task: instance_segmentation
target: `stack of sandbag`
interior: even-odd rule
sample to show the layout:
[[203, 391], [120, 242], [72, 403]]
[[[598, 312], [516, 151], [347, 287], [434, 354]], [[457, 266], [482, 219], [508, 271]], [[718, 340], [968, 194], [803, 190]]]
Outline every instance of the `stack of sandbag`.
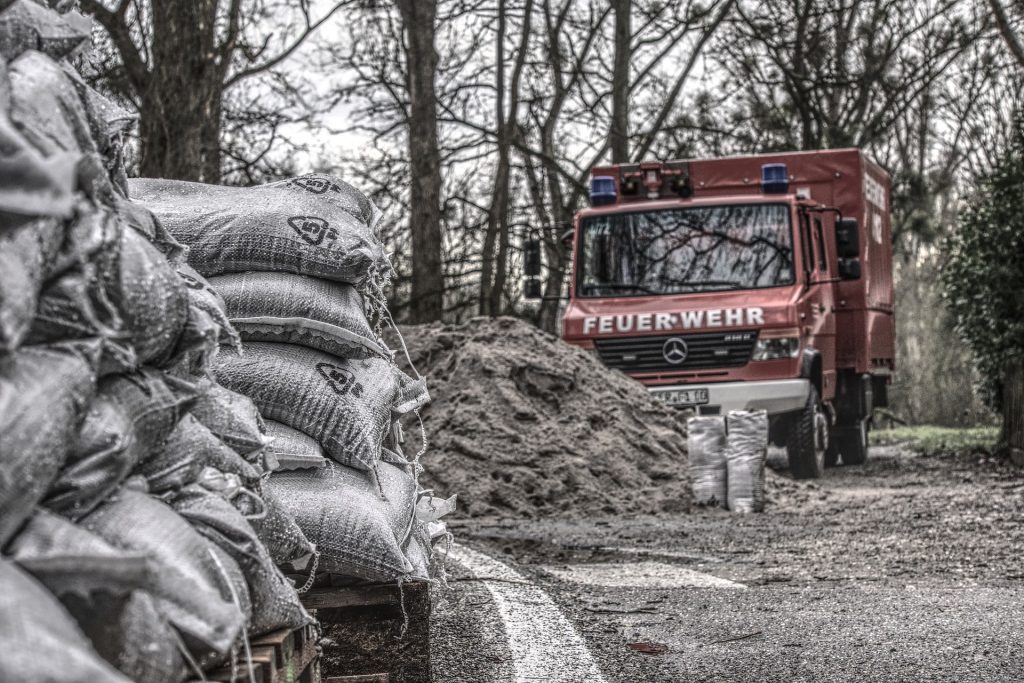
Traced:
[[237, 344], [223, 302], [184, 260], [185, 250], [147, 209], [127, 198], [121, 138], [134, 119], [84, 83], [67, 59], [88, 46], [90, 22], [75, 12], [62, 14], [32, 0], [14, 0], [0, 9], [0, 615], [0, 681], [181, 681], [242, 651], [248, 636], [310, 623], [294, 586], [277, 566], [314, 553], [286, 510], [263, 489], [274, 457], [267, 452], [265, 428], [252, 401], [217, 384], [209, 370], [220, 343]]
[[224, 348], [216, 358], [214, 372], [219, 384], [252, 400], [266, 423], [275, 470], [264, 483], [264, 491], [276, 499], [318, 550], [318, 571], [357, 580], [376, 582], [430, 579], [434, 545], [447, 534], [440, 518], [455, 502], [437, 499], [418, 486], [418, 453], [409, 459], [403, 451], [403, 420], [429, 400], [424, 379], [404, 374], [380, 336], [382, 325], [390, 323], [382, 291], [392, 269], [374, 229], [379, 212], [364, 195], [337, 177], [316, 174], [249, 188], [211, 186], [187, 182], [147, 179], [130, 180], [131, 196], [152, 211], [173, 237], [189, 247], [189, 263], [225, 303], [228, 320], [242, 340], [241, 349]]
[[688, 438], [688, 450], [694, 499], [699, 506], [726, 507], [736, 513], [761, 512], [764, 506], [764, 474], [768, 437], [768, 419], [765, 410], [754, 411], [731, 411], [725, 416], [712, 415], [692, 417], [687, 420]]

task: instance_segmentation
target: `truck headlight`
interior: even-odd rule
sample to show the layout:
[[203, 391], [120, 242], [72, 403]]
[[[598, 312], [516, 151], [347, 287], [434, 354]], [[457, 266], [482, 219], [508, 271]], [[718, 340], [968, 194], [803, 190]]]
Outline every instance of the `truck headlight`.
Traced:
[[800, 347], [800, 341], [799, 337], [793, 336], [787, 337], [759, 338], [754, 347], [751, 359], [755, 361], [794, 358], [798, 356]]

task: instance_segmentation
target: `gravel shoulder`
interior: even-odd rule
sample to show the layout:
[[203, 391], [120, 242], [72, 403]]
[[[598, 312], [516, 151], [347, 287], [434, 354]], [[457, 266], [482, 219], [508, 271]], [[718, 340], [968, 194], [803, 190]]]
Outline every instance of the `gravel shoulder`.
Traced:
[[[460, 521], [453, 531], [460, 541], [497, 557], [544, 586], [585, 638], [608, 681], [818, 681], [892, 681], [896, 680], [991, 681], [1024, 680], [1024, 563], [1024, 476], [980, 454], [919, 456], [897, 446], [875, 447], [866, 466], [832, 469], [818, 482], [794, 482], [783, 469], [768, 473], [768, 508], [763, 514], [742, 516], [716, 510], [694, 509], [691, 513], [592, 519], [581, 521], [496, 519]], [[448, 665], [436, 681], [513, 680], [495, 669], [491, 678], [476, 678]], [[462, 576], [447, 593], [450, 605], [457, 605], [463, 591], [479, 584]], [[690, 579], [706, 575], [746, 587], [696, 587]], [[628, 643], [649, 643], [667, 651], [657, 655], [634, 653]], [[498, 665], [508, 659], [496, 637], [489, 654]], [[479, 620], [487, 621], [486, 590], [473, 609]], [[449, 662], [440, 646], [435, 662]], [[785, 468], [776, 453], [769, 464]], [[550, 680], [575, 680], [554, 674]]]

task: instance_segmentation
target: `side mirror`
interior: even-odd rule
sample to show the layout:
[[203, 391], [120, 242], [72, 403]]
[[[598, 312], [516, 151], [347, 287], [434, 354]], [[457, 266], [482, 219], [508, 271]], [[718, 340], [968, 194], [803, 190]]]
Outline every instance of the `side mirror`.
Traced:
[[524, 298], [529, 299], [542, 299], [542, 291], [540, 279], [535, 277], [532, 277], [525, 280], [524, 285]]
[[563, 233], [560, 238], [560, 242], [565, 249], [568, 250], [572, 248], [574, 236], [575, 236], [575, 229], [571, 228]]
[[836, 233], [837, 255], [841, 262], [844, 259], [857, 259], [860, 255], [860, 249], [859, 228], [857, 220], [854, 218], [843, 217], [836, 224]]
[[540, 239], [531, 239], [524, 240], [523, 247], [523, 265], [524, 275], [528, 278], [535, 278], [541, 276], [541, 244]]
[[838, 273], [841, 280], [856, 280], [861, 278], [861, 263], [859, 258], [840, 258], [838, 262]]

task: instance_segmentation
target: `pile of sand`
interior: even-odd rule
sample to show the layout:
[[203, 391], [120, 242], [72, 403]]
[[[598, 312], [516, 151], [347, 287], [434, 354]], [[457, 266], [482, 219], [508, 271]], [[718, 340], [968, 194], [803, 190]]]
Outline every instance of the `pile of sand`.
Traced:
[[[686, 511], [691, 501], [686, 452], [685, 420], [680, 413], [657, 404], [640, 384], [606, 367], [588, 353], [571, 346], [525, 322], [512, 318], [476, 319], [462, 325], [407, 326], [402, 329], [413, 363], [427, 378], [432, 400], [422, 413], [431, 445], [425, 457], [429, 475], [424, 483], [445, 495], [458, 492], [461, 512], [474, 516], [492, 515], [577, 517], [596, 514], [644, 513]], [[409, 433], [408, 449], [414, 449], [417, 438]]]

